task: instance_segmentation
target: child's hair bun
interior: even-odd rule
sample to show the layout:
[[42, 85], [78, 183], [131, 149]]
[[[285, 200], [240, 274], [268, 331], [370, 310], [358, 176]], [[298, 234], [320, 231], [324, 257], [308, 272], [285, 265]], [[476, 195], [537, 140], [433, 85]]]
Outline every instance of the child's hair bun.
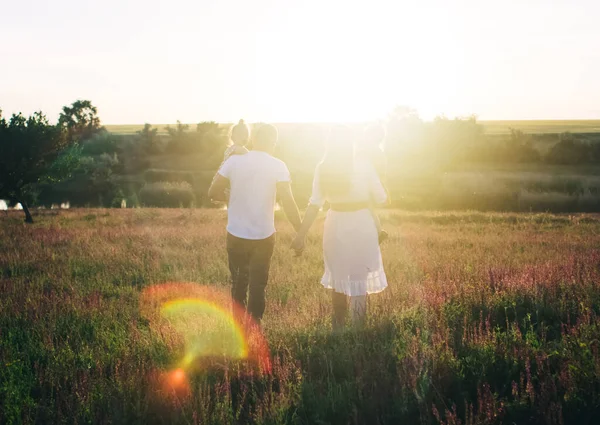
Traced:
[[243, 146], [248, 142], [250, 135], [250, 130], [249, 126], [245, 123], [243, 119], [240, 119], [238, 123], [231, 128], [230, 138], [234, 144], [239, 144]]

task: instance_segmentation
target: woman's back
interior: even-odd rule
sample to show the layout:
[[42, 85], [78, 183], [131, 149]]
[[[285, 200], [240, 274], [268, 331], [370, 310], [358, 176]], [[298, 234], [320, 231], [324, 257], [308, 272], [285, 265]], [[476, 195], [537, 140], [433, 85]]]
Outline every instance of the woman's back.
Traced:
[[372, 201], [376, 203], [384, 203], [387, 198], [385, 190], [375, 170], [372, 165], [368, 160], [361, 158], [355, 158], [349, 182], [347, 186], [346, 190], [341, 190], [330, 193], [324, 193], [321, 175], [323, 171], [321, 167], [317, 167], [313, 184], [313, 192], [310, 201], [312, 205], [322, 206], [326, 201], [332, 204], [359, 203], [367, 203]]

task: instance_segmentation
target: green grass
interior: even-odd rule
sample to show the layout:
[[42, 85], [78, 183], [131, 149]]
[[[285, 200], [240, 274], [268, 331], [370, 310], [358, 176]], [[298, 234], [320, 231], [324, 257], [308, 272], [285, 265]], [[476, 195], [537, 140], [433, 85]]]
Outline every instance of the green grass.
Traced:
[[370, 298], [368, 324], [335, 334], [330, 331], [330, 296], [318, 283], [322, 270], [321, 219], [316, 223], [304, 256], [295, 259], [287, 248], [293, 236], [289, 225], [278, 215], [280, 231], [272, 265], [264, 330], [273, 364], [272, 373], [260, 373], [248, 363], [224, 359], [208, 360], [191, 377], [189, 394], [163, 392], [157, 377], [177, 360], [181, 347], [177, 337], [155, 323], [144, 311], [141, 295], [144, 289], [166, 282], [194, 282], [226, 295], [229, 288], [224, 240], [225, 212], [217, 210], [144, 209], [41, 211], [34, 225], [25, 225], [18, 210], [0, 215], [0, 424], [200, 424], [241, 423], [274, 424], [572, 424], [600, 423], [600, 216], [592, 214], [411, 213], [388, 210], [381, 218], [391, 237], [382, 248], [390, 288]]

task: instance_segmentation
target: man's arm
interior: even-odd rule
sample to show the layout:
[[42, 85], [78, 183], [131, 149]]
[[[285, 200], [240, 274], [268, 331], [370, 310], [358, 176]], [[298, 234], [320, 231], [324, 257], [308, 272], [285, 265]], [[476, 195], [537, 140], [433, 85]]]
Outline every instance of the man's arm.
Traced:
[[298, 232], [298, 238], [305, 238], [317, 217], [320, 210], [319, 206], [310, 204], [307, 209], [301, 226]]
[[208, 192], [208, 195], [210, 199], [217, 201], [227, 202], [228, 201], [226, 193], [226, 189], [228, 188], [229, 184], [229, 180], [225, 177], [218, 173], [214, 177]]
[[296, 231], [300, 230], [301, 224], [301, 220], [298, 208], [292, 193], [290, 182], [281, 182], [277, 184], [277, 192], [279, 200], [284, 211], [288, 219]]

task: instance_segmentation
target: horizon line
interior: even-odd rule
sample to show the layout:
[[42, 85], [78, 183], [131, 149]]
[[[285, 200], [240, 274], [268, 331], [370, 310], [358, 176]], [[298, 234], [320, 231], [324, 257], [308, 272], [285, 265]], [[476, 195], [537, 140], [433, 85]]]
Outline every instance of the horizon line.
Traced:
[[[480, 119], [475, 116], [477, 122], [591, 122], [600, 121], [600, 117], [596, 118], [547, 118], [507, 119]], [[347, 121], [342, 120], [336, 121], [334, 120], [324, 121], [249, 121], [248, 124], [268, 123], [275, 125], [280, 124], [337, 124], [341, 123], [346, 124], [361, 124], [379, 121], [384, 121], [385, 119], [375, 120]], [[153, 124], [148, 122], [128, 123], [102, 123], [101, 126], [136, 126], [150, 124], [153, 126], [168, 125], [176, 125], [177, 121], [169, 123], [161, 123]], [[234, 124], [238, 121], [230, 121], [202, 120], [204, 121], [184, 122], [180, 123], [184, 125], [192, 125], [204, 122], [213, 122], [221, 124]], [[451, 120], [458, 119], [467, 119], [472, 116], [463, 116], [449, 117], [442, 115], [437, 117], [444, 117]], [[424, 121], [433, 121], [436, 117], [430, 119], [421, 119]]]

